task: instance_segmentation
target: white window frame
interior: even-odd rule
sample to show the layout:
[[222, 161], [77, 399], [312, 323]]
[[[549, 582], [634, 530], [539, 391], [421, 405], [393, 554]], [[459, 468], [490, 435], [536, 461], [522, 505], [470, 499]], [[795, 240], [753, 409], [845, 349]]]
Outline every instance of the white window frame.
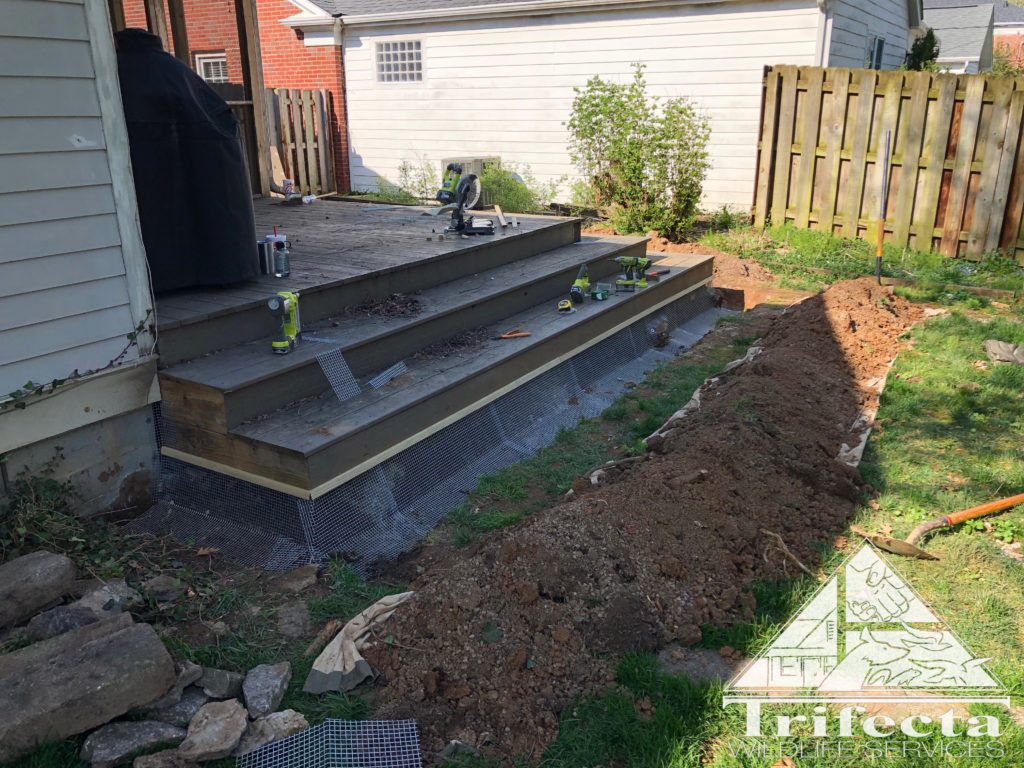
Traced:
[[[227, 57], [225, 52], [209, 53], [195, 54], [194, 58], [196, 71], [203, 80], [209, 83], [217, 84], [221, 84], [230, 82], [228, 71]], [[205, 64], [219, 62], [223, 64], [223, 79], [212, 79], [208, 78], [205, 70]]]
[[380, 83], [395, 84], [409, 84], [423, 82], [425, 69], [424, 65], [422, 39], [401, 39], [399, 40], [385, 40], [376, 42], [374, 49], [374, 64], [376, 81]]

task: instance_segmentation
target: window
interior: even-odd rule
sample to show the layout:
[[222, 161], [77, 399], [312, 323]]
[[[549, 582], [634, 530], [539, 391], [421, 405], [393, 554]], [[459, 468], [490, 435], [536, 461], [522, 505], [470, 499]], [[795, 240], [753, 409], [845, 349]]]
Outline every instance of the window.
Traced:
[[423, 77], [421, 45], [421, 41], [389, 41], [376, 43], [376, 62], [377, 80], [381, 82], [399, 82], [422, 81]]
[[868, 44], [865, 66], [872, 69], [881, 69], [883, 57], [885, 41], [883, 37], [874, 37], [869, 39]]
[[212, 54], [199, 54], [195, 55], [196, 71], [207, 83], [229, 83], [226, 54], [222, 53], [214, 53]]

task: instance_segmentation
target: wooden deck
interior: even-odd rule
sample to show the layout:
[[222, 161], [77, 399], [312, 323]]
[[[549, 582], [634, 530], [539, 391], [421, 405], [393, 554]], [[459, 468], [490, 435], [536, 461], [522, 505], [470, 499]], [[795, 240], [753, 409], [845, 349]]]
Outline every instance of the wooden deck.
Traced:
[[291, 243], [291, 277], [262, 276], [254, 281], [223, 288], [207, 288], [179, 291], [156, 297], [156, 315], [163, 365], [273, 333], [273, 326], [262, 306], [269, 295], [283, 289], [303, 293], [303, 321], [309, 321], [332, 315], [347, 304], [399, 292], [409, 292], [465, 275], [467, 269], [477, 270], [508, 261], [514, 252], [539, 253], [579, 238], [579, 220], [559, 217], [519, 215], [519, 227], [497, 228], [496, 235], [461, 238], [450, 234], [438, 239], [449, 218], [423, 215], [429, 208], [320, 200], [308, 205], [284, 205], [273, 199], [255, 199], [256, 239], [275, 231], [287, 234]]
[[518, 216], [520, 228], [501, 231], [493, 237], [460, 238], [448, 234], [439, 242], [432, 229], [440, 233], [448, 222], [448, 216], [430, 217], [422, 214], [429, 208], [330, 201], [317, 201], [308, 205], [283, 205], [272, 199], [255, 199], [256, 240], [274, 231], [288, 235], [291, 242], [291, 277], [282, 279], [264, 275], [255, 281], [224, 288], [207, 288], [176, 291], [157, 298], [157, 324], [160, 332], [265, 300], [268, 295], [281, 290], [302, 291], [399, 269], [415, 262], [439, 258], [449, 254], [538, 230], [565, 219], [554, 217]]

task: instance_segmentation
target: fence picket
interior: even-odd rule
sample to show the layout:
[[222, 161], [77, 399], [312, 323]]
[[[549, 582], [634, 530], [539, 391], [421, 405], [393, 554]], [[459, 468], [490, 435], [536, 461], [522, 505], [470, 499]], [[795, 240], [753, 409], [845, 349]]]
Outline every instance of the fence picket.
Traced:
[[864, 190], [868, 145], [874, 108], [876, 72], [872, 70], [862, 70], [858, 79], [857, 111], [851, 153], [850, 172], [846, 187], [846, 200], [843, 209], [843, 235], [847, 237], [857, 237]]
[[863, 238], [876, 235], [881, 189], [881, 154], [887, 131], [892, 134], [887, 240], [898, 246], [971, 257], [999, 248], [1024, 261], [1024, 78], [824, 68], [787, 66], [766, 67], [755, 195], [755, 224], [792, 222], [796, 225]]
[[779, 67], [782, 83], [779, 105], [779, 125], [776, 137], [777, 150], [776, 155], [776, 165], [774, 172], [772, 219], [773, 224], [783, 224], [786, 220], [792, 163], [792, 148], [794, 133], [798, 75], [798, 67], [788, 65]]
[[795, 224], [799, 227], [807, 228], [813, 199], [815, 167], [822, 107], [824, 72], [824, 68], [813, 68], [808, 73], [804, 95], [802, 122], [800, 129], [800, 142], [801, 152], [794, 193], [796, 208]]
[[957, 256], [960, 236], [964, 218], [981, 113], [986, 82], [984, 78], [968, 79], [949, 192], [940, 247], [940, 253], [946, 256]]
[[837, 202], [849, 95], [850, 69], [839, 68], [832, 71], [832, 108], [830, 112], [825, 140], [826, 144], [825, 157], [819, 182], [823, 190], [821, 206], [818, 217], [818, 228], [832, 234]]
[[920, 169], [919, 162], [922, 152], [925, 123], [928, 107], [928, 95], [931, 78], [928, 72], [908, 73], [907, 78], [910, 82], [911, 96], [908, 115], [903, 134], [903, 140], [896, 155], [900, 163], [900, 177], [898, 194], [895, 204], [895, 214], [893, 226], [893, 243], [907, 243], [914, 214], [914, 206]]
[[773, 181], [772, 177], [778, 121], [778, 91], [781, 83], [778, 70], [768, 69], [765, 75], [762, 100], [762, 123], [758, 153], [758, 169], [755, 190], [754, 220], [757, 226], [764, 226], [769, 212], [770, 188]]

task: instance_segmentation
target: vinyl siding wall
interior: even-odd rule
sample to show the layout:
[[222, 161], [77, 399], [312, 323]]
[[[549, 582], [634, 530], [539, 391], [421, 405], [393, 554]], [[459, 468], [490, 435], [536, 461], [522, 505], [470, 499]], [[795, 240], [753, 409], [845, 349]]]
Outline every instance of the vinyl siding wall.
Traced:
[[828, 62], [830, 66], [862, 68], [868, 61], [868, 49], [870, 41], [875, 37], [885, 37], [882, 69], [896, 69], [903, 65], [908, 47], [908, 17], [906, 3], [902, 0], [829, 0], [828, 7], [831, 20], [831, 32]]
[[[0, 0], [0, 175], [0, 400], [30, 380], [41, 383], [105, 367], [124, 347], [137, 321], [133, 315], [100, 104], [84, 3], [79, 0]], [[136, 358], [134, 349], [123, 362]]]
[[[712, 169], [705, 184], [705, 205], [748, 208], [752, 200], [763, 68], [767, 64], [815, 64], [822, 16], [814, 2], [781, 1], [693, 6], [641, 11], [615, 11], [387, 27], [348, 27], [343, 31], [353, 189], [374, 190], [380, 177], [396, 184], [402, 160], [435, 162], [439, 179], [442, 158], [499, 156], [505, 161], [528, 164], [540, 182], [567, 177], [561, 197], [566, 200], [575, 169], [569, 158], [565, 125], [576, 88], [595, 75], [625, 81], [632, 76], [631, 62], [644, 62], [649, 85], [657, 95], [689, 97], [710, 117]], [[387, 40], [421, 40], [425, 79], [415, 83], [377, 83], [374, 61], [375, 43]]]

